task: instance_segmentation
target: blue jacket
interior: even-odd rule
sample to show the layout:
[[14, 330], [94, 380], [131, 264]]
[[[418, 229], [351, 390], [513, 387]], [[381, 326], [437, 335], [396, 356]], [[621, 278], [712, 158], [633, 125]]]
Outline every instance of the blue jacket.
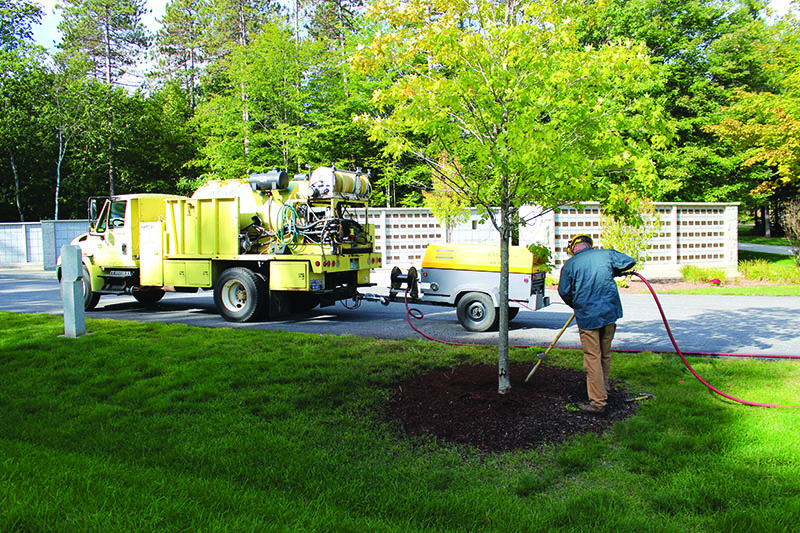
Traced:
[[576, 321], [580, 329], [597, 329], [616, 322], [623, 314], [619, 293], [614, 277], [633, 267], [637, 263], [632, 257], [614, 250], [587, 248], [579, 251], [565, 263], [561, 270], [558, 291], [563, 301], [574, 310]]

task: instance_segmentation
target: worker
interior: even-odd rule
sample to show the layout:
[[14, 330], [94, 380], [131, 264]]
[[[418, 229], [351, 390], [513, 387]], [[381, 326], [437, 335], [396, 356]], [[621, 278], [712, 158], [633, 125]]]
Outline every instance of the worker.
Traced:
[[564, 302], [573, 309], [584, 354], [584, 368], [587, 374], [587, 388], [589, 403], [578, 403], [579, 411], [604, 415], [610, 386], [609, 377], [611, 344], [616, 330], [616, 321], [623, 316], [619, 292], [614, 278], [633, 267], [637, 263], [632, 257], [612, 249], [594, 249], [592, 239], [587, 235], [577, 235], [570, 242], [568, 249], [570, 257], [561, 269], [558, 292]]

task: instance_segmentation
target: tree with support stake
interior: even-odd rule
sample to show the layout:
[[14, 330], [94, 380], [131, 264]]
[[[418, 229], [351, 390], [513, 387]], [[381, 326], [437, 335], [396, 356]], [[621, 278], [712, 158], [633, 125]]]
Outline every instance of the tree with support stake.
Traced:
[[[353, 68], [386, 81], [384, 87], [374, 92], [373, 101], [380, 113], [358, 117], [375, 140], [383, 141], [389, 155], [412, 155], [427, 164], [435, 178], [479, 208], [498, 231], [501, 256], [500, 302], [508, 299], [508, 250], [513, 231], [520, 224], [519, 207], [525, 204], [540, 205], [545, 211], [590, 200], [601, 200], [606, 212], [624, 214], [636, 208], [636, 199], [650, 195], [658, 181], [650, 154], [667, 144], [673, 132], [661, 105], [648, 95], [659, 76], [643, 45], [626, 42], [607, 43], [597, 48], [582, 46], [577, 36], [579, 18], [594, 7], [575, 1], [498, 2], [490, 1], [386, 0], [373, 4], [370, 16], [381, 30], [352, 59]], [[511, 388], [508, 370], [508, 307], [500, 305], [498, 392], [507, 393]]]

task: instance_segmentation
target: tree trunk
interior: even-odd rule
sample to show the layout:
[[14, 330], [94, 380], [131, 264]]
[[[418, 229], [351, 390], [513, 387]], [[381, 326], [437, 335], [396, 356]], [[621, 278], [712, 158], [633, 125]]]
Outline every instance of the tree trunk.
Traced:
[[65, 136], [63, 126], [58, 126], [58, 151], [56, 171], [55, 203], [54, 220], [58, 220], [58, 212], [60, 191], [61, 173], [61, 168], [63, 160], [65, 159], [68, 145], [72, 136], [72, 132]]
[[[509, 366], [509, 331], [508, 308], [509, 266], [509, 238], [511, 231], [509, 200], [504, 193], [501, 201], [500, 248], [501, 269], [500, 274], [499, 299], [499, 331], [498, 380], [498, 394], [504, 394], [510, 392], [511, 388]], [[507, 180], [504, 176], [502, 190], [507, 192], [508, 188]]]
[[60, 179], [61, 181], [60, 170], [65, 148], [63, 140], [63, 132], [60, 126], [58, 129], [58, 153], [56, 171], [55, 201], [54, 216], [54, 220], [58, 221], [58, 203], [60, 191]]
[[[109, 89], [109, 95], [112, 83], [111, 46], [111, 16], [110, 9], [106, 7], [106, 17], [104, 29], [105, 43], [105, 82]], [[112, 197], [115, 193], [115, 177], [113, 151], [114, 147], [113, 128], [113, 118], [110, 104], [108, 110], [108, 119], [109, 133], [108, 146], [109, 152], [108, 156], [109, 164], [109, 192]]]
[[114, 145], [114, 141], [113, 136], [110, 136], [108, 141], [109, 155], [108, 153], [109, 167], [109, 192], [110, 196], [115, 196], [115, 183], [114, 160], [113, 153]]
[[15, 189], [15, 202], [20, 218], [20, 222], [25, 222], [24, 212], [22, 206], [20, 199], [20, 184], [18, 172], [16, 165], [15, 160], [12, 149], [9, 147], [9, 153], [11, 166], [14, 179]]
[[771, 226], [770, 217], [769, 204], [762, 206], [761, 210], [762, 212], [762, 216], [764, 231], [764, 236], [769, 238], [771, 235]]

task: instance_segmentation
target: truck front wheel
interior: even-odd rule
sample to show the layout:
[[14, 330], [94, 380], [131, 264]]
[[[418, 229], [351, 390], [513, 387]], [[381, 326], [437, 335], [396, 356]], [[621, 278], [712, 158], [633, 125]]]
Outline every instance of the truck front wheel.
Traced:
[[137, 301], [145, 305], [152, 305], [158, 302], [164, 297], [165, 293], [164, 289], [153, 287], [148, 287], [146, 288], [134, 288], [131, 293]]
[[83, 288], [84, 310], [89, 311], [96, 307], [100, 299], [101, 295], [92, 291], [91, 280], [91, 276], [85, 265], [82, 268], [82, 280]]
[[265, 304], [268, 300], [268, 287], [264, 277], [247, 268], [235, 267], [224, 271], [216, 282], [214, 290], [214, 300], [216, 308], [224, 319], [231, 322], [245, 322], [254, 320], [260, 316]]
[[490, 296], [484, 293], [474, 292], [470, 292], [463, 296], [459, 301], [457, 307], [457, 316], [460, 324], [469, 331], [480, 332], [488, 331], [497, 327], [498, 319], [498, 313]]

